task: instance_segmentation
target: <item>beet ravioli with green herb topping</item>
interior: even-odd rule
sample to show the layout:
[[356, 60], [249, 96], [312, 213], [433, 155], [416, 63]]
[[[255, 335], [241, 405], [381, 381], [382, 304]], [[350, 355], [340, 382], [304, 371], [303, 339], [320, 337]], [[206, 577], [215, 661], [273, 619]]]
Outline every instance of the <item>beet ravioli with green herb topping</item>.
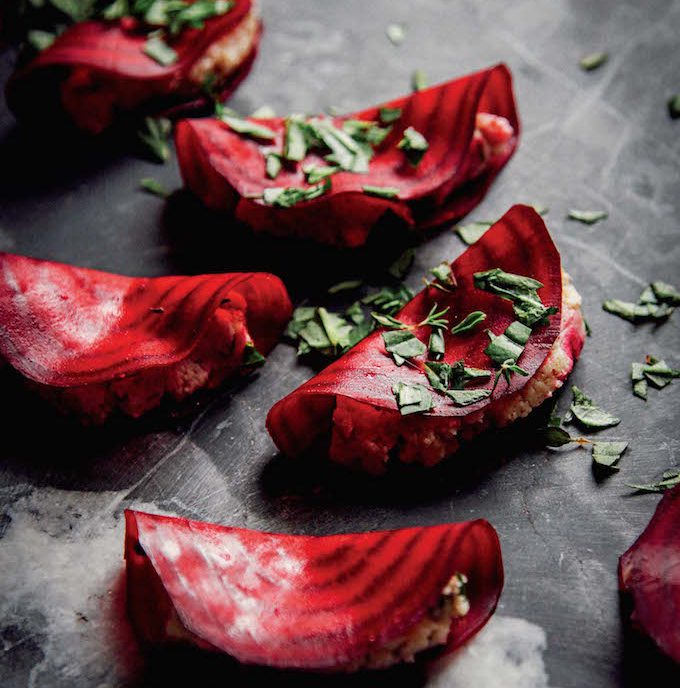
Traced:
[[92, 134], [100, 133], [125, 113], [158, 114], [172, 109], [211, 103], [213, 95], [226, 98], [246, 75], [255, 57], [261, 31], [259, 15], [251, 0], [159, 0], [153, 2], [132, 2], [117, 0], [100, 13], [93, 13], [89, 19], [71, 25], [14, 73], [7, 84], [7, 101], [17, 118], [44, 126], [46, 119], [67, 121]]
[[183, 178], [187, 186], [211, 208], [231, 214], [257, 231], [302, 238], [343, 247], [363, 246], [374, 228], [387, 216], [396, 217], [412, 229], [422, 229], [463, 216], [476, 206], [518, 145], [519, 127], [509, 70], [501, 65], [400, 98], [387, 104], [342, 117], [305, 117], [297, 114], [286, 118], [246, 119], [230, 114], [210, 119], [180, 121], [176, 131], [176, 146]]
[[280, 335], [291, 314], [291, 304], [284, 285], [277, 277], [264, 273], [232, 273], [182, 277], [134, 278], [10, 254], [0, 254], [0, 355], [30, 386], [63, 410], [77, 414], [84, 422], [101, 423], [116, 409], [134, 418], [159, 405], [166, 394], [179, 402], [200, 389], [213, 389], [230, 375], [249, 370], [261, 363]]
[[514, 206], [452, 264], [444, 263], [433, 271], [438, 278], [408, 303], [396, 316], [376, 316], [383, 329], [372, 334], [319, 374], [277, 403], [268, 414], [267, 428], [281, 452], [294, 456], [323, 445], [334, 462], [358, 466], [375, 475], [384, 471], [392, 458], [432, 466], [457, 450], [461, 441], [472, 437], [491, 425], [503, 426], [529, 414], [563, 384], [583, 346], [585, 334], [579, 296], [561, 267], [560, 256], [541, 217], [529, 206]]
[[309, 670], [344, 671], [385, 668], [397, 663], [413, 661], [419, 653], [434, 647], [450, 650], [467, 641], [486, 623], [494, 611], [503, 586], [503, 569], [499, 540], [492, 526], [484, 520], [389, 531], [316, 537], [267, 533], [127, 510], [125, 548], [128, 608], [136, 633], [145, 644], [188, 643], [204, 649], [225, 652], [242, 663]]

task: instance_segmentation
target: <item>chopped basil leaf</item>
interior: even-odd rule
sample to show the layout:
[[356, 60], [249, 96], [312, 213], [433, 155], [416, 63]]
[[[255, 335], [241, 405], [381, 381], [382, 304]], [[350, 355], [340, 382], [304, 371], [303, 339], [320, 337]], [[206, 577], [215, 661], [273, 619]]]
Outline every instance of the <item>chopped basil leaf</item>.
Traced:
[[542, 437], [545, 445], [549, 447], [560, 447], [575, 441], [568, 432], [561, 427], [553, 426], [549, 426], [543, 429], [542, 433]]
[[425, 344], [418, 339], [409, 331], [401, 329], [402, 330], [390, 330], [382, 333], [386, 351], [403, 359], [407, 359], [423, 355], [427, 352], [427, 348]]
[[412, 248], [408, 248], [388, 267], [388, 274], [399, 280], [403, 280], [410, 270], [415, 258], [415, 250]]
[[300, 115], [292, 115], [286, 119], [285, 126], [283, 153], [283, 157], [288, 160], [301, 162], [306, 157], [308, 148], [308, 141], [306, 124]]
[[272, 106], [268, 105], [262, 105], [252, 112], [250, 115], [251, 118], [260, 119], [270, 119], [276, 117], [276, 113]]
[[372, 321], [367, 321], [365, 315], [362, 309], [360, 301], [356, 301], [348, 307], [345, 311], [345, 315], [355, 324], [359, 324], [364, 322], [368, 322], [369, 325], [372, 329], [373, 325]]
[[363, 185], [362, 190], [368, 195], [384, 198], [393, 198], [398, 197], [399, 189], [395, 187], [384, 187], [369, 185]]
[[47, 31], [39, 30], [32, 30], [27, 32], [27, 41], [35, 50], [40, 51], [44, 50], [52, 45], [56, 39], [56, 34]]
[[655, 281], [650, 286], [658, 302], [665, 303], [672, 306], [680, 306], [680, 293], [676, 288], [669, 284], [661, 281]]
[[445, 353], [445, 343], [444, 334], [441, 329], [433, 329], [430, 335], [428, 346], [429, 354], [436, 360], [441, 359]]
[[402, 113], [401, 108], [383, 107], [379, 109], [379, 117], [381, 122], [385, 124], [390, 124], [394, 122], [400, 118]]
[[155, 118], [148, 117], [144, 119], [144, 127], [138, 131], [138, 137], [156, 161], [163, 163], [167, 161], [170, 154], [170, 150], [168, 142], [172, 129], [172, 124], [170, 120], [166, 118]]
[[569, 209], [567, 216], [570, 219], [578, 221], [585, 224], [592, 225], [608, 217], [608, 213], [605, 211], [584, 211], [573, 209]]
[[423, 70], [418, 69], [413, 72], [411, 79], [411, 84], [413, 92], [418, 92], [424, 90], [428, 85], [428, 80]]
[[472, 245], [482, 237], [493, 223], [489, 221], [476, 221], [465, 225], [459, 225], [454, 228], [461, 240], [468, 245]]
[[505, 334], [496, 335], [487, 329], [487, 334], [490, 338], [490, 342], [484, 350], [484, 353], [488, 355], [496, 364], [502, 366], [508, 361], [516, 362], [524, 350], [524, 346], [516, 343]]
[[575, 419], [582, 425], [587, 428], [598, 429], [610, 427], [620, 424], [620, 419], [605, 411], [600, 408], [576, 386], [572, 387], [573, 400], [570, 409]]
[[680, 118], [680, 94], [676, 94], [668, 99], [667, 104], [669, 115], [672, 119], [676, 119]]
[[477, 288], [490, 292], [508, 300], [512, 301], [515, 314], [521, 323], [530, 327], [547, 324], [549, 316], [557, 313], [558, 309], [554, 307], [545, 308], [538, 295], [537, 290], [543, 286], [539, 281], [528, 277], [505, 272], [498, 267], [490, 270], [474, 274], [474, 283]]
[[608, 59], [608, 53], [604, 52], [595, 52], [582, 57], [579, 63], [582, 70], [587, 71], [592, 71], [603, 65]]
[[452, 399], [457, 406], [466, 406], [474, 404], [490, 396], [492, 390], [484, 389], [477, 389], [473, 390], [450, 390], [446, 391], [446, 395]]
[[636, 304], [615, 299], [610, 299], [603, 302], [602, 308], [607, 312], [627, 320], [635, 324], [645, 321], [662, 321], [667, 319], [673, 312], [673, 308], [664, 303], [658, 304]]
[[445, 393], [450, 390], [463, 390], [465, 385], [469, 381], [475, 381], [486, 380], [491, 376], [491, 372], [487, 370], [466, 367], [461, 359], [453, 364], [449, 364], [444, 362], [428, 362], [425, 364], [424, 371], [433, 389], [440, 392]]
[[265, 170], [268, 178], [273, 179], [277, 177], [280, 172], [282, 168], [282, 164], [281, 157], [278, 153], [268, 153], [265, 158]]
[[377, 292], [363, 297], [362, 303], [374, 306], [380, 312], [386, 314], [393, 314], [402, 308], [414, 295], [412, 291], [404, 285], [400, 285], [396, 287], [384, 287]]
[[403, 25], [399, 24], [391, 24], [387, 26], [385, 31], [388, 38], [393, 45], [396, 46], [400, 45], [404, 40], [406, 36], [405, 29]]
[[412, 127], [407, 127], [403, 133], [403, 137], [396, 147], [403, 150], [409, 162], [413, 167], [419, 164], [429, 147], [428, 142], [422, 134]]
[[101, 16], [108, 21], [112, 21], [120, 19], [130, 13], [128, 0], [116, 0], [104, 9]]
[[360, 280], [347, 280], [335, 284], [327, 289], [329, 294], [335, 294], [340, 292], [354, 290], [362, 286], [363, 282]]
[[330, 187], [330, 181], [326, 179], [326, 182], [306, 188], [298, 187], [272, 187], [264, 189], [262, 198], [265, 204], [283, 208], [289, 208], [300, 202], [314, 199], [324, 194]]
[[160, 34], [152, 33], [148, 37], [143, 49], [144, 53], [159, 64], [163, 66], [169, 66], [173, 64], [178, 60], [178, 56], [175, 50], [168, 45], [163, 39]]
[[476, 327], [480, 323], [486, 319], [486, 314], [480, 311], [474, 311], [469, 314], [460, 322], [451, 329], [451, 334], [455, 335], [465, 333], [470, 331]]
[[641, 492], [662, 492], [668, 489], [670, 489], [680, 484], [680, 469], [671, 469], [664, 472], [662, 476], [662, 479], [655, 483], [647, 484], [630, 484], [629, 487]]
[[270, 141], [275, 139], [276, 133], [268, 127], [246, 119], [223, 114], [220, 119], [234, 131], [241, 134], [257, 139], [266, 140]]
[[169, 191], [159, 182], [152, 178], [144, 178], [140, 180], [140, 188], [145, 191], [149, 193], [160, 197], [165, 198], [169, 196]]
[[378, 313], [372, 312], [371, 315], [373, 319], [381, 325], [388, 328], [395, 329], [408, 329], [408, 326], [404, 323], [396, 319], [390, 315], [383, 315]]
[[305, 173], [308, 183], [313, 184], [317, 183], [336, 173], [340, 170], [340, 167], [336, 166], [309, 165], [302, 168]]
[[636, 362], [633, 362], [631, 366], [631, 380], [633, 384], [633, 394], [639, 398], [647, 401], [648, 393], [648, 386], [644, 374], [644, 365]]
[[244, 353], [243, 366], [256, 367], [260, 366], [264, 364], [266, 360], [264, 356], [258, 352], [253, 344], [250, 343], [246, 345]]
[[402, 415], [409, 415], [415, 413], [423, 413], [429, 411], [433, 406], [433, 402], [431, 394], [424, 386], [417, 384], [409, 384], [398, 381], [392, 388], [396, 401], [398, 407]]
[[456, 286], [456, 283], [450, 263], [445, 261], [430, 269], [430, 273], [438, 280], [443, 283], [450, 286]]
[[622, 441], [599, 441], [592, 444], [592, 456], [593, 462], [601, 466], [618, 471], [618, 463], [622, 455], [628, 446], [628, 442]]
[[355, 141], [369, 144], [375, 146], [381, 144], [391, 130], [391, 127], [380, 127], [374, 121], [350, 119], [343, 122], [343, 131], [350, 135]]

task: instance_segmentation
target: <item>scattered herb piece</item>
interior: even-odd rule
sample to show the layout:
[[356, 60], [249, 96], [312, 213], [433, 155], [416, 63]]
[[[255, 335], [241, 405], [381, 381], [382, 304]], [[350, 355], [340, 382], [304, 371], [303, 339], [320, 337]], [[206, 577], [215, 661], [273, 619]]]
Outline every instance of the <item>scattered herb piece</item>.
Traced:
[[[673, 308], [666, 303], [650, 302], [640, 302], [636, 304], [631, 302], [627, 302], [617, 299], [610, 299], [603, 302], [602, 307], [606, 312], [615, 315], [635, 324], [642, 322], [651, 321], [660, 322], [665, 320], [673, 313]], [[641, 298], [645, 298], [645, 293], [644, 291]]]
[[594, 52], [581, 58], [579, 64], [582, 70], [587, 71], [592, 71], [605, 64], [608, 59], [608, 53], [604, 52]]
[[614, 426], [620, 424], [620, 419], [605, 411], [600, 408], [576, 386], [572, 387], [573, 400], [570, 409], [575, 419], [582, 425], [587, 428], [596, 429], [600, 429]]
[[392, 388], [396, 401], [398, 407], [402, 415], [409, 415], [415, 413], [423, 413], [429, 411], [433, 406], [433, 402], [431, 394], [424, 386], [417, 384], [409, 384], [398, 381]]
[[655, 297], [658, 302], [667, 304], [673, 306], [680, 306], [680, 293], [676, 288], [669, 284], [661, 281], [654, 281], [650, 286]]
[[445, 393], [450, 390], [463, 390], [467, 382], [474, 381], [488, 380], [491, 375], [490, 371], [482, 369], [465, 367], [463, 360], [459, 360], [452, 364], [441, 362], [427, 362], [424, 367], [424, 371], [432, 388], [440, 392]]
[[306, 175], [307, 182], [311, 184], [315, 184], [340, 171], [340, 167], [336, 166], [309, 165], [302, 168]]
[[398, 144], [398, 148], [403, 150], [410, 164], [415, 167], [419, 164], [429, 147], [428, 143], [424, 136], [414, 128], [410, 126], [403, 131], [403, 137]]
[[450, 262], [445, 261], [430, 269], [430, 273], [440, 282], [446, 285], [453, 287], [457, 285]]
[[398, 46], [405, 40], [406, 34], [404, 26], [400, 24], [395, 23], [387, 26], [385, 31], [387, 36], [390, 41], [394, 46]]
[[379, 109], [379, 115], [380, 121], [384, 124], [390, 124], [394, 122], [400, 118], [402, 113], [401, 108], [396, 108], [384, 107]]
[[415, 258], [415, 250], [412, 248], [408, 248], [388, 267], [388, 274], [398, 280], [403, 280], [408, 273], [412, 266]]
[[644, 365], [636, 362], [631, 363], [631, 379], [633, 387], [633, 394], [639, 398], [647, 401], [648, 393], [648, 385], [643, 372], [644, 368]]
[[489, 221], [476, 221], [465, 225], [459, 225], [454, 228], [455, 231], [464, 243], [471, 245], [480, 239], [493, 223]]
[[413, 72], [411, 79], [411, 84], [413, 92], [419, 92], [428, 87], [428, 80], [426, 75], [422, 69], [418, 69]]
[[542, 430], [542, 438], [546, 446], [555, 448], [569, 444], [574, 441], [574, 438], [565, 430], [563, 428], [550, 425]]
[[152, 178], [142, 178], [140, 181], [140, 188], [145, 191], [149, 193], [160, 197], [165, 198], [169, 196], [169, 192], [161, 183], [156, 180]]
[[265, 158], [265, 169], [267, 176], [271, 179], [275, 179], [278, 175], [282, 168], [282, 163], [281, 156], [277, 153], [272, 153], [267, 154]]
[[618, 463], [622, 455], [628, 446], [628, 442], [622, 441], [600, 441], [592, 443], [592, 459], [595, 464], [614, 470], [618, 470]]
[[677, 119], [680, 118], [680, 94], [675, 94], [668, 99], [667, 104], [669, 116], [673, 119]]
[[466, 406], [474, 404], [490, 396], [492, 390], [484, 389], [476, 389], [474, 390], [447, 390], [446, 395], [452, 399], [457, 406]]
[[431, 356], [435, 360], [439, 360], [445, 355], [445, 340], [443, 330], [436, 328], [431, 331], [428, 346], [428, 350]]
[[144, 119], [143, 128], [138, 131], [138, 137], [155, 160], [161, 163], [167, 162], [170, 154], [170, 150], [168, 141], [172, 130], [172, 124], [170, 120], [166, 118], [155, 118], [148, 117]]
[[514, 321], [502, 334], [496, 335], [488, 329], [487, 331], [490, 341], [484, 351], [497, 365], [503, 365], [510, 361], [514, 364], [524, 351], [524, 347], [531, 333], [530, 329], [517, 321]]
[[314, 199], [321, 196], [330, 189], [330, 179], [317, 185], [305, 188], [299, 187], [272, 187], [264, 189], [262, 197], [265, 204], [277, 207], [288, 208], [293, 206], [300, 202]]
[[420, 356], [426, 353], [428, 349], [426, 345], [417, 338], [408, 330], [398, 329], [400, 330], [389, 330], [382, 333], [386, 351], [394, 356], [398, 366], [405, 361], [403, 360]]
[[244, 366], [253, 367], [258, 367], [264, 364], [266, 360], [264, 356], [258, 352], [253, 344], [247, 344], [245, 348], [243, 363]]
[[592, 225], [608, 217], [608, 213], [605, 211], [583, 211], [575, 209], [569, 209], [567, 216], [570, 219], [575, 220], [588, 225]]
[[486, 314], [480, 311], [474, 311], [469, 314], [460, 322], [451, 329], [451, 334], [455, 335], [464, 333], [472, 330], [480, 323], [486, 319]]
[[398, 197], [399, 189], [395, 187], [384, 187], [369, 185], [363, 185], [362, 190], [368, 195], [374, 196], [382, 198], [393, 198]]
[[244, 118], [224, 114], [219, 118], [235, 132], [255, 139], [271, 141], [276, 137], [275, 132], [268, 127], [249, 120]]
[[307, 133], [304, 119], [299, 115], [291, 115], [286, 119], [285, 126], [283, 153], [283, 157], [288, 160], [295, 161], [303, 161], [307, 154]]
[[143, 49], [144, 53], [159, 64], [163, 66], [169, 66], [175, 63], [179, 59], [176, 51], [167, 44], [159, 33], [154, 32], [148, 37]]
[[628, 486], [640, 492], [663, 492], [680, 484], [680, 469], [669, 469], [662, 474], [662, 478], [658, 482], [647, 484], [629, 484]]
[[349, 291], [354, 290], [362, 286], [363, 282], [360, 280], [346, 280], [333, 285], [327, 289], [329, 294], [336, 294], [345, 291]]
[[40, 52], [51, 46], [56, 39], [56, 34], [47, 31], [39, 30], [32, 30], [27, 32], [27, 41], [34, 49]]
[[510, 385], [512, 373], [515, 373], [525, 377], [529, 375], [528, 371], [525, 370], [519, 366], [511, 359], [508, 359], [502, 363], [499, 369], [496, 373], [491, 391], [492, 393], [496, 388], [500, 379], [501, 375], [505, 378], [507, 384]]
[[520, 322], [530, 327], [547, 324], [549, 316], [559, 312], [556, 307], [545, 307], [538, 296], [537, 290], [543, 286], [540, 282], [531, 278], [506, 272], [499, 268], [495, 268], [490, 270], [473, 274], [475, 287], [502, 297], [512, 302], [514, 311]]

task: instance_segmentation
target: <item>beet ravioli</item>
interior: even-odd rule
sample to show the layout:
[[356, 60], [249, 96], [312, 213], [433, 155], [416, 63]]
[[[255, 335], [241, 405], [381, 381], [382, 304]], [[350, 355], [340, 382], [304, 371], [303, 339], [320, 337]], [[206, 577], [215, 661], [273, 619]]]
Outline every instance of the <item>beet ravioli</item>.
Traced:
[[211, 103], [210, 93], [226, 98], [248, 72], [255, 57], [261, 31], [261, 21], [251, 0], [186, 0], [174, 3], [173, 9], [157, 7], [135, 12], [133, 3], [113, 3], [108, 13], [70, 26], [52, 43], [14, 73], [7, 85], [7, 102], [18, 118], [44, 126], [47, 109], [51, 117], [60, 116], [82, 130], [96, 135], [109, 127], [118, 117], [127, 113], [158, 114], [173, 108]]
[[217, 387], [230, 374], [258, 365], [273, 346], [289, 318], [292, 306], [284, 286], [276, 276], [263, 273], [233, 273], [185, 277], [133, 278], [10, 254], [0, 254], [0, 356], [36, 390], [65, 410], [74, 412], [87, 422], [102, 422], [116, 409], [136, 418], [159, 404], [166, 394], [180, 401], [200, 389]]
[[268, 119], [243, 119], [232, 116], [179, 122], [176, 132], [176, 146], [184, 183], [211, 208], [228, 213], [257, 231], [283, 236], [292, 236], [344, 247], [361, 246], [384, 217], [397, 217], [410, 228], [422, 229], [463, 216], [476, 206], [518, 145], [519, 127], [509, 70], [501, 65], [412, 94], [377, 107], [342, 117], [291, 117]]
[[319, 537], [272, 534], [127, 510], [125, 550], [129, 614], [140, 640], [150, 644], [182, 642], [229, 654], [242, 663], [312, 670], [351, 671], [366, 668], [383, 668], [399, 662], [412, 661], [417, 653], [432, 647], [452, 649], [466, 641], [484, 625], [494, 611], [503, 585], [503, 570], [499, 540], [493, 528], [484, 520], [389, 531]]
[[676, 662], [680, 662], [680, 486], [676, 486], [664, 495], [652, 519], [645, 530], [619, 561], [619, 580], [620, 588], [632, 606], [631, 622], [654, 641], [658, 647]]
[[452, 264], [444, 263], [433, 271], [438, 277], [393, 317], [376, 316], [384, 327], [367, 337], [334, 363], [279, 402], [268, 412], [267, 427], [278, 448], [286, 455], [297, 455], [311, 448], [325, 447], [332, 461], [360, 467], [372, 473], [383, 473], [390, 459], [433, 465], [457, 450], [460, 443], [492, 425], [503, 426], [529, 414], [563, 384], [583, 346], [585, 334], [579, 296], [561, 267], [560, 256], [541, 217], [529, 206], [514, 206]]

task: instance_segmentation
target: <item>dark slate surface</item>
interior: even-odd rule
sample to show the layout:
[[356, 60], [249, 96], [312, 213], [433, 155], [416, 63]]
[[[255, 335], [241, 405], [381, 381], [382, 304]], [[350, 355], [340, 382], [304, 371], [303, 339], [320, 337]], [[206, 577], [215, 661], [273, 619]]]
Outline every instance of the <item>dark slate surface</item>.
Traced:
[[[661, 327], [632, 326], [601, 311], [603, 297], [634, 298], [653, 277], [678, 282], [680, 199], [680, 123], [669, 119], [664, 102], [678, 88], [680, 2], [586, 1], [419, 0], [413, 3], [293, 0], [262, 3], [267, 27], [258, 63], [230, 104], [244, 114], [267, 102], [279, 112], [314, 111], [333, 105], [349, 111], [408, 91], [411, 70], [422, 67], [434, 83], [503, 60], [513, 70], [524, 133], [520, 149], [473, 218], [496, 218], [516, 201], [550, 205], [547, 221], [580, 293], [593, 334], [571, 379], [623, 419], [620, 426], [602, 435], [632, 441], [619, 473], [598, 481], [586, 452], [550, 452], [532, 444], [536, 420], [508, 432], [494, 433], [434, 473], [369, 482], [308, 466], [301, 469], [279, 459], [263, 427], [268, 407], [312, 374], [287, 345], [279, 345], [258, 378], [228, 389], [183, 415], [85, 432], [58, 420], [15, 391], [4, 432], [0, 478], [0, 685], [62, 686], [173, 685], [196, 679], [198, 667], [214, 671], [202, 685], [223, 685], [233, 667], [196, 657], [164, 657], [142, 669], [121, 610], [121, 512], [130, 505], [242, 526], [308, 533], [371, 529], [486, 517], [499, 529], [508, 579], [497, 617], [448, 678], [432, 685], [614, 688], [659, 681], [668, 664], [644, 644], [623, 634], [616, 585], [616, 560], [649, 521], [657, 496], [631, 496], [625, 483], [652, 479], [679, 462], [678, 383], [644, 402], [631, 396], [628, 375], [630, 362], [654, 352], [679, 365], [678, 315]], [[319, 296], [334, 279], [378, 272], [390, 256], [368, 251], [356, 257], [280, 242], [256, 241], [205, 215], [179, 194], [168, 205], [135, 189], [141, 176], [154, 176], [173, 189], [180, 185], [175, 162], [160, 167], [137, 159], [119, 144], [53, 148], [32, 134], [18, 130], [3, 104], [0, 108], [0, 249], [124, 273], [151, 275], [250, 268], [275, 270], [298, 298]], [[410, 280], [415, 287], [427, 268], [464, 250], [454, 234], [445, 230], [421, 243]], [[591, 228], [564, 219], [569, 207], [608, 210], [609, 219]], [[576, 65], [583, 53], [610, 50], [611, 60], [597, 72], [583, 74]], [[389, 22], [404, 22], [408, 37], [399, 49], [389, 44], [383, 31]], [[420, 686], [424, 678], [408, 669], [389, 676], [391, 684]], [[371, 677], [351, 684], [380, 685], [388, 677]], [[272, 686], [287, 682], [280, 674], [263, 676]], [[8, 54], [1, 59], [3, 80], [12, 63]], [[239, 675], [232, 686], [262, 679]], [[330, 685], [326, 678], [303, 681], [304, 685]]]

